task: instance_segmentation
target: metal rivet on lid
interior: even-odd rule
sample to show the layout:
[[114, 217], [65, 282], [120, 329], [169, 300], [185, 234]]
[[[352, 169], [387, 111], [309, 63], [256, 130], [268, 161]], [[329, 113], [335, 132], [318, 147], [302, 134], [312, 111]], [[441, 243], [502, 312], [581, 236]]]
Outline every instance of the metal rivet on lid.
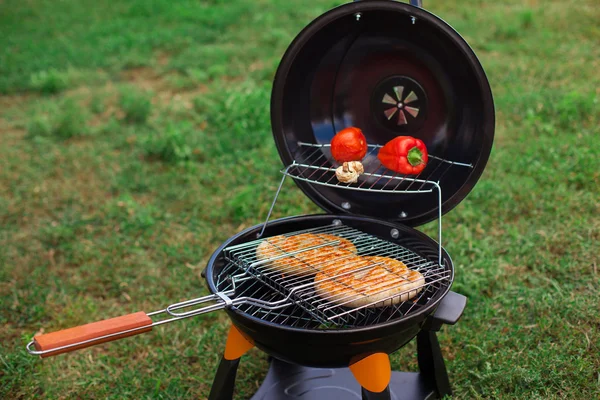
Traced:
[[403, 211], [398, 215], [402, 218], [406, 218], [407, 217], [407, 213]]
[[397, 239], [399, 236], [399, 231], [396, 229], [392, 229], [390, 232], [392, 238]]
[[335, 219], [332, 221], [332, 225], [337, 226], [341, 225], [342, 224], [341, 220], [337, 219]]
[[344, 202], [341, 204], [344, 209], [349, 210], [351, 207], [350, 203], [348, 202]]
[[361, 13], [357, 13], [354, 15], [357, 22], [358, 21], [361, 19], [362, 14]]

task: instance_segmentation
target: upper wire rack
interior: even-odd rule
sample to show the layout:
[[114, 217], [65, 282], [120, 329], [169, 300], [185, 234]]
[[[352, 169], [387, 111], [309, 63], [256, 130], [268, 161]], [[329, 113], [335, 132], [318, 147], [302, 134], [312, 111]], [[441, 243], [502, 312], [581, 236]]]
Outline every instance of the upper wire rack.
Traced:
[[377, 157], [378, 150], [382, 145], [368, 145], [368, 151], [362, 161], [364, 172], [358, 179], [357, 183], [343, 183], [338, 180], [335, 174], [335, 169], [341, 165], [332, 158], [329, 144], [318, 144], [303, 142], [298, 142], [298, 149], [295, 153], [293, 162], [280, 172], [295, 179], [321, 185], [339, 188], [363, 191], [374, 191], [386, 193], [427, 193], [439, 186], [439, 182], [452, 166], [473, 168], [473, 165], [443, 159], [430, 154], [427, 167], [419, 174], [415, 176], [409, 176], [392, 171], [382, 166]]

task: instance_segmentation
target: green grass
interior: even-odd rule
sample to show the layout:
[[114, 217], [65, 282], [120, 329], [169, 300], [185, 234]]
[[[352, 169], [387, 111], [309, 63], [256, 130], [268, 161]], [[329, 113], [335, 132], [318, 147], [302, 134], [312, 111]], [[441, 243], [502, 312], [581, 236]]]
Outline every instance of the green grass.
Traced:
[[78, 136], [84, 136], [87, 132], [88, 128], [86, 124], [88, 115], [87, 110], [83, 109], [73, 98], [67, 98], [59, 103], [49, 102], [43, 102], [40, 111], [36, 112], [27, 123], [28, 137], [33, 139], [48, 138], [52, 138], [65, 140]]
[[69, 85], [69, 79], [68, 74], [59, 71], [55, 69], [50, 69], [52, 70], [39, 72], [31, 75], [31, 89], [38, 91], [45, 94], [54, 94], [65, 90]]
[[[294, 36], [315, 17], [341, 2], [322, 0], [307, 2], [277, 0], [195, 1], [3, 1], [0, 22], [0, 136], [0, 398], [206, 398], [230, 325], [224, 313], [213, 313], [156, 329], [152, 333], [41, 361], [26, 354], [23, 347], [40, 328], [47, 332], [140, 310], [150, 312], [173, 302], [208, 293], [200, 274], [212, 252], [229, 236], [263, 220], [279, 181], [281, 164], [271, 136], [269, 113], [270, 88], [277, 63]], [[439, 336], [457, 399], [591, 399], [600, 397], [600, 276], [598, 270], [600, 247], [600, 141], [599, 8], [590, 0], [571, 7], [566, 1], [479, 1], [476, 5], [455, 0], [424, 5], [459, 31], [476, 51], [491, 81], [497, 112], [496, 140], [487, 169], [473, 192], [443, 220], [445, 244], [456, 265], [455, 291], [469, 296], [467, 309], [459, 324], [443, 328]], [[266, 355], [253, 349], [241, 362], [235, 398], [249, 398], [265, 375]], [[275, 217], [320, 211], [289, 181], [274, 210]], [[391, 357], [395, 369], [417, 370], [414, 342]], [[434, 223], [419, 228], [434, 236]]]
[[144, 92], [139, 92], [136, 88], [123, 88], [120, 98], [120, 105], [124, 113], [124, 121], [135, 124], [142, 124], [146, 123], [151, 113], [152, 107], [150, 95]]

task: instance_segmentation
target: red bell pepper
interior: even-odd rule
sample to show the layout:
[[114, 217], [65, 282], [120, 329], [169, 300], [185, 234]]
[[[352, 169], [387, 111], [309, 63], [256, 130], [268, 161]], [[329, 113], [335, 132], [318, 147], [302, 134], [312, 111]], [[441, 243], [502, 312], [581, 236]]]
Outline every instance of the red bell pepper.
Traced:
[[413, 175], [417, 175], [426, 167], [428, 160], [428, 153], [425, 144], [420, 140], [410, 136], [400, 136], [393, 139], [383, 146], [379, 151], [378, 158], [384, 167], [391, 170], [402, 174]]

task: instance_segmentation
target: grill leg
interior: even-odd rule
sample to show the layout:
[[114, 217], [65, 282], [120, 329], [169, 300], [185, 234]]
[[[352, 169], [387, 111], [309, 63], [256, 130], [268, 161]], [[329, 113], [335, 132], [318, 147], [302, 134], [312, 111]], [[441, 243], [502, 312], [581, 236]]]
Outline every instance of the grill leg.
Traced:
[[378, 393], [369, 391], [364, 388], [361, 388], [361, 390], [362, 400], [390, 400], [391, 398], [389, 386], [387, 387], [383, 391]]
[[231, 326], [227, 339], [225, 351], [218, 367], [208, 399], [211, 400], [232, 400], [237, 370], [241, 356], [254, 346], [242, 335], [237, 328]]
[[349, 368], [355, 378], [361, 386], [362, 400], [391, 400], [389, 386], [391, 376], [391, 367], [388, 354], [383, 353], [375, 353], [349, 366]]
[[420, 331], [417, 336], [417, 342], [418, 364], [422, 377], [427, 380], [429, 385], [434, 388], [440, 398], [442, 398], [447, 395], [451, 397], [452, 393], [450, 383], [439, 343], [435, 331]]

